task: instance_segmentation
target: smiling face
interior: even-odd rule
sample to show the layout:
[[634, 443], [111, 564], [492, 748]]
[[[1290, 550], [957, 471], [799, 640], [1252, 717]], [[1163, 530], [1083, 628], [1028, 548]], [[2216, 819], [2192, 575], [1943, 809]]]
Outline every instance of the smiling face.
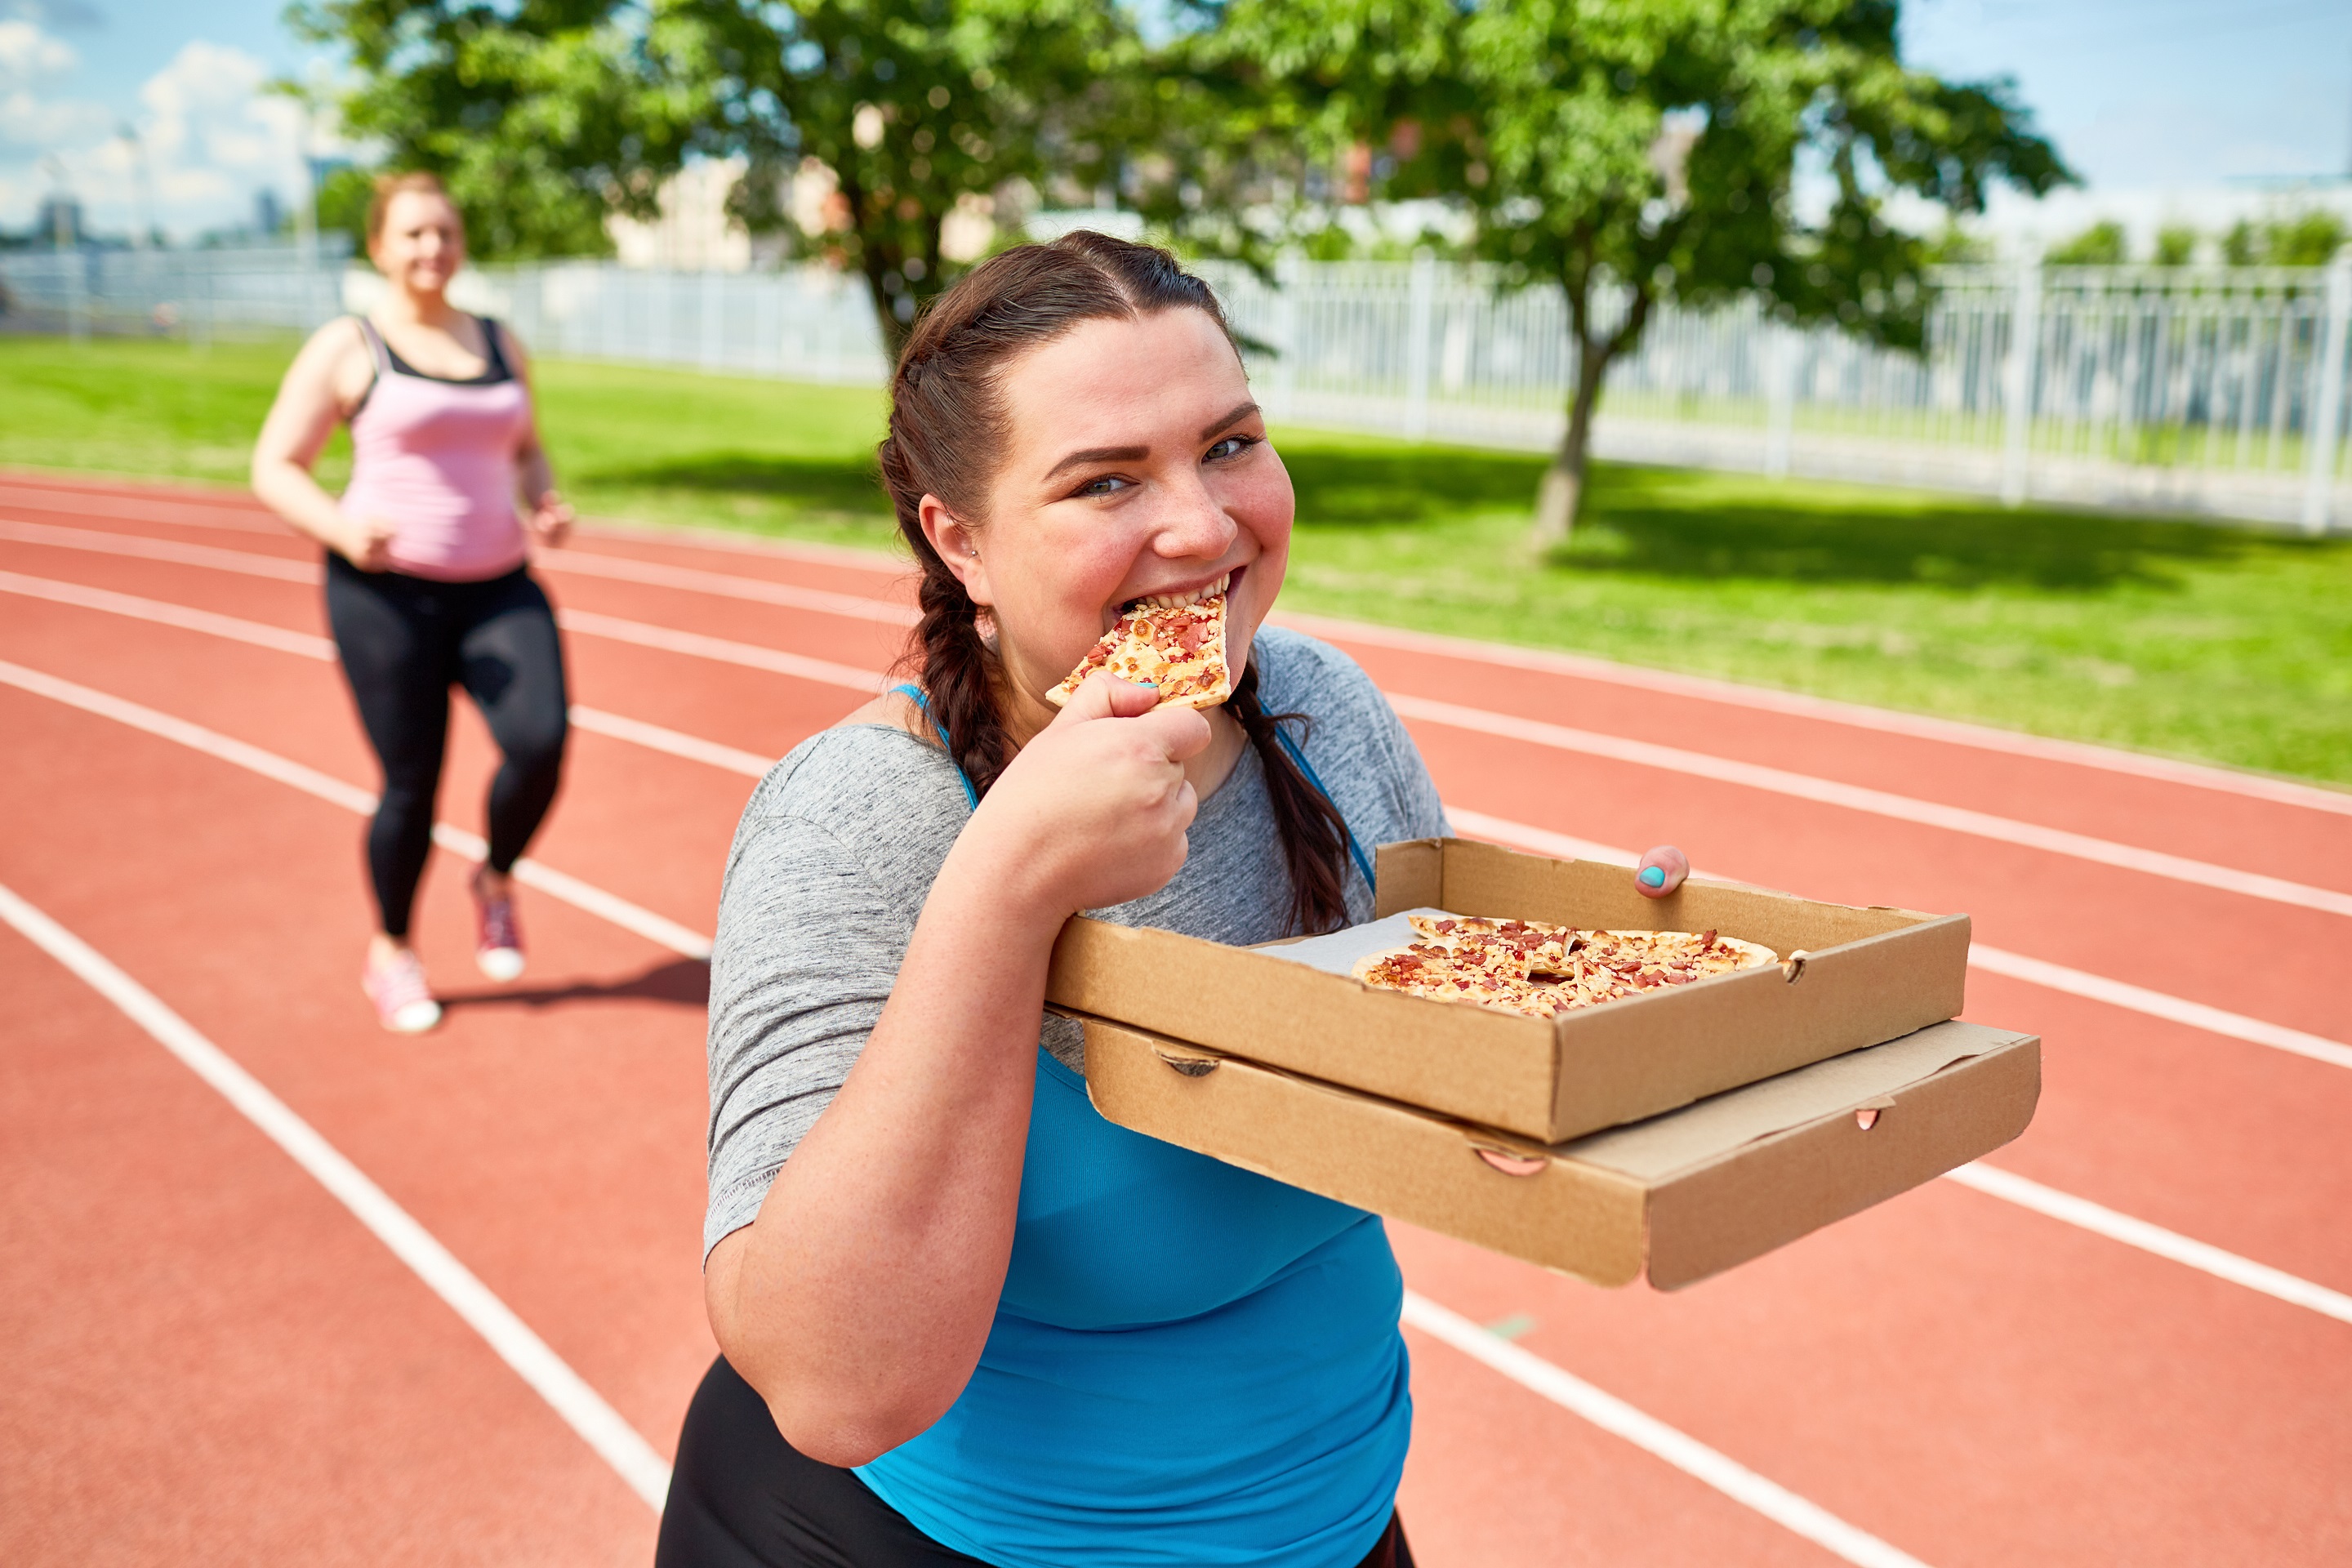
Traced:
[[380, 272], [396, 287], [417, 296], [441, 295], [464, 263], [466, 247], [462, 219], [448, 197], [429, 190], [396, 191], [384, 206], [383, 225], [369, 244], [369, 256]]
[[1252, 638], [1282, 585], [1295, 506], [1291, 482], [1271, 444], [1235, 352], [1215, 321], [1201, 310], [1180, 307], [1129, 320], [1089, 320], [1005, 364], [999, 386], [1008, 431], [980, 518], [960, 517], [933, 495], [921, 500], [921, 523], [932, 544], [994, 621], [1015, 733], [1032, 732], [1053, 716], [1042, 695], [1075, 667], [1129, 603], [1151, 595], [1188, 596], [1230, 577], [1226, 641], [1237, 681]]

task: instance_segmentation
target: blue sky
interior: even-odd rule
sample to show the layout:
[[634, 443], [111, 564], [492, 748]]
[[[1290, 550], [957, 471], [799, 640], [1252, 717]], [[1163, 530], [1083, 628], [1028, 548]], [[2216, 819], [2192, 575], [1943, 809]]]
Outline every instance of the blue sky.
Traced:
[[[2345, 0], [1913, 0], [1905, 9], [1906, 52], [1915, 63], [1959, 79], [2012, 75], [2043, 127], [2090, 181], [2090, 191], [2036, 213], [2005, 206], [2002, 223], [2057, 234], [2109, 210], [2145, 223], [2168, 216], [2207, 219], [2249, 203], [2282, 199], [2260, 181], [2352, 172], [2352, 4]], [[182, 237], [248, 218], [257, 190], [298, 191], [299, 121], [290, 105], [256, 91], [267, 78], [325, 65], [284, 28], [279, 0], [0, 0], [0, 226], [23, 228], [60, 170], [101, 228], [128, 228], [138, 199], [129, 145], [115, 133], [127, 121], [142, 132], [157, 217]]]

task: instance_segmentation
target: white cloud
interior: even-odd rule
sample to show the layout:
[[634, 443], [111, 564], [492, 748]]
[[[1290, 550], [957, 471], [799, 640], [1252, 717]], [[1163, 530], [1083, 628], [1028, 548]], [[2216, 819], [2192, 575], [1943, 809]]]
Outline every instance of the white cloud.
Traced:
[[69, 44], [48, 35], [29, 20], [0, 20], [0, 89], [22, 89], [68, 74], [79, 64], [79, 56]]
[[290, 99], [267, 90], [270, 73], [264, 62], [243, 50], [201, 39], [189, 41], [137, 90], [138, 110], [125, 119], [96, 100], [58, 90], [79, 63], [73, 49], [26, 21], [0, 21], [0, 220], [20, 227], [55, 181], [35, 175], [42, 163], [63, 169], [65, 184], [83, 201], [93, 230], [120, 233], [136, 227], [150, 206], [154, 223], [178, 237], [249, 222], [257, 193], [267, 188], [290, 205], [304, 191], [304, 110]]

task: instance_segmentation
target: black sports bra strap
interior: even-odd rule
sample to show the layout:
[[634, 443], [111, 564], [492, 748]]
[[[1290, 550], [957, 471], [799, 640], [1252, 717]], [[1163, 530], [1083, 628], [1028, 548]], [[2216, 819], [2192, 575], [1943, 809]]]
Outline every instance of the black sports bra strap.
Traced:
[[493, 318], [478, 315], [476, 320], [482, 331], [485, 341], [488, 379], [494, 380], [511, 376], [513, 373], [504, 355], [499, 322]]

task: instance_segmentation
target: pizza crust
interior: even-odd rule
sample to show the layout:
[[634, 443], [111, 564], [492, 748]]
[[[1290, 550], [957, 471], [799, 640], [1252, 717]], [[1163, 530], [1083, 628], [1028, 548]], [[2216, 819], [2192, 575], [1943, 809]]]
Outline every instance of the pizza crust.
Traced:
[[1208, 708], [1223, 704], [1233, 694], [1226, 643], [1227, 595], [1217, 593], [1191, 605], [1174, 605], [1140, 603], [1128, 608], [1072, 672], [1045, 694], [1048, 701], [1061, 708], [1096, 670], [1105, 670], [1121, 680], [1155, 686], [1160, 693], [1159, 707]]

